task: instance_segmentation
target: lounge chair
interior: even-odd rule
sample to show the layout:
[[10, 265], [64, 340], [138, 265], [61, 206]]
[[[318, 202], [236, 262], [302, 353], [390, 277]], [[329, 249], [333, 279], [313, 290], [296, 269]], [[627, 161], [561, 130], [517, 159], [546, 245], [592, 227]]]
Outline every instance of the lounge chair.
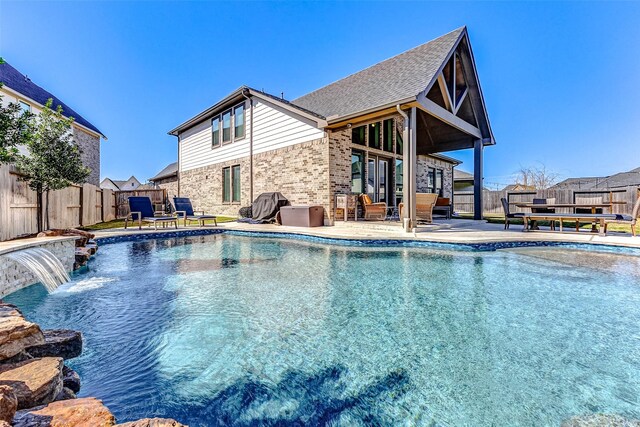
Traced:
[[194, 211], [192, 204], [189, 198], [185, 197], [174, 197], [173, 202], [178, 218], [182, 217], [184, 220], [184, 225], [187, 226], [187, 221], [191, 222], [194, 221], [199, 222], [201, 226], [205, 226], [204, 225], [205, 220], [213, 220], [216, 227], [217, 225], [216, 215], [205, 214], [204, 211]]
[[606, 235], [608, 224], [612, 223], [623, 224], [630, 224], [632, 234], [635, 238], [636, 234], [636, 225], [640, 216], [640, 196], [634, 206], [631, 216], [627, 215], [622, 215], [616, 214], [616, 218], [611, 220], [606, 220], [604, 226], [604, 232]]
[[376, 202], [375, 204], [367, 194], [361, 194], [359, 197], [361, 205], [363, 209], [363, 215], [365, 220], [375, 218], [382, 220], [386, 219], [387, 209], [387, 204], [384, 202]]
[[149, 223], [149, 225], [153, 224], [156, 231], [157, 229], [157, 224], [160, 223], [164, 226], [173, 222], [177, 230], [177, 218], [174, 216], [156, 216], [150, 198], [146, 197], [137, 196], [135, 197], [129, 197], [128, 200], [130, 211], [129, 215], [125, 219], [125, 230], [127, 227], [129, 221], [136, 221], [138, 224], [140, 230], [143, 222]]
[[450, 198], [438, 197], [433, 209], [433, 213], [438, 213], [444, 215], [446, 219], [451, 219], [451, 202]]
[[510, 207], [506, 198], [504, 198], [504, 197], [500, 199], [503, 207], [505, 218], [504, 230], [509, 229], [511, 219], [522, 218], [523, 214], [521, 213], [511, 213], [510, 211]]
[[[436, 203], [438, 196], [436, 193], [416, 193], [416, 221], [422, 221], [428, 223], [433, 223], [433, 209]], [[403, 212], [404, 204], [400, 202], [399, 207], [400, 218], [404, 218]]]

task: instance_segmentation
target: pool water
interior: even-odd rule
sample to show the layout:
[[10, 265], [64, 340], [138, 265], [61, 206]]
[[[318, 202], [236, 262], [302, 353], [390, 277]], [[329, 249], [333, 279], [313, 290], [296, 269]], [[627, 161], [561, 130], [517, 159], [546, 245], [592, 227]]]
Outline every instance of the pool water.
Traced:
[[28, 318], [47, 328], [81, 329], [85, 338], [84, 354], [68, 363], [83, 377], [81, 396], [99, 396], [121, 422], [151, 416], [171, 417], [191, 426], [240, 425], [301, 425], [556, 426], [572, 416], [607, 412], [640, 419], [640, 257], [560, 248], [529, 248], [487, 252], [430, 248], [368, 248], [324, 245], [300, 240], [217, 235], [109, 244], [102, 247], [88, 269], [50, 295], [39, 284], [15, 293], [4, 299], [18, 305]]

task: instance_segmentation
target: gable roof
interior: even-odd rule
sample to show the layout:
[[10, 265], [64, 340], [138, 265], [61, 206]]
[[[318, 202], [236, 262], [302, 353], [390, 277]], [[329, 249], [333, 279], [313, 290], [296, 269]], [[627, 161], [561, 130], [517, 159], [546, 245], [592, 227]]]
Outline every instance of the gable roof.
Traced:
[[453, 173], [453, 177], [454, 181], [463, 181], [474, 180], [474, 175], [465, 171], [458, 169], [454, 169]]
[[154, 177], [149, 179], [149, 181], [154, 181], [170, 177], [177, 175], [178, 167], [178, 162], [175, 162], [168, 165], [155, 175]]
[[611, 188], [631, 186], [640, 186], [640, 168], [637, 168], [630, 171], [618, 173], [610, 176], [597, 183], [597, 188]]
[[369, 110], [410, 98], [414, 98], [428, 87], [436, 76], [440, 68], [465, 32], [465, 27], [461, 27], [447, 34], [351, 75], [291, 101], [294, 104], [317, 113], [329, 119], [335, 116], [340, 117]]
[[49, 98], [53, 99], [52, 109], [56, 109], [59, 104], [62, 108], [65, 117], [73, 117], [77, 123], [97, 133], [106, 139], [106, 136], [96, 127], [84, 118], [74, 110], [51, 93], [32, 82], [28, 77], [22, 74], [15, 68], [6, 62], [0, 63], [0, 81], [3, 85], [24, 96], [44, 106]]

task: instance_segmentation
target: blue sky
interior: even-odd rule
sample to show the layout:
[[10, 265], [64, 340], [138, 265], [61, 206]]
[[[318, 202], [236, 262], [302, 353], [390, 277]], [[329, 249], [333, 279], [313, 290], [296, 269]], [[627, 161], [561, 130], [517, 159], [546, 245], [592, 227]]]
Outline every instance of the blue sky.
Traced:
[[[509, 183], [511, 175], [522, 166], [541, 164], [563, 176], [606, 175], [640, 166], [640, 35], [640, 2], [568, 2], [564, 3], [454, 2], [437, 3], [291, 2], [40, 2], [0, 0], [0, 55], [38, 84], [57, 95], [105, 133], [109, 138], [102, 146], [102, 175], [122, 180], [133, 174], [143, 181], [176, 159], [176, 141], [166, 131], [211, 105], [243, 83], [291, 99], [467, 24], [490, 119], [498, 145], [486, 150], [485, 180], [489, 186]], [[466, 162], [460, 168], [472, 170], [470, 152], [458, 152], [453, 154]]]

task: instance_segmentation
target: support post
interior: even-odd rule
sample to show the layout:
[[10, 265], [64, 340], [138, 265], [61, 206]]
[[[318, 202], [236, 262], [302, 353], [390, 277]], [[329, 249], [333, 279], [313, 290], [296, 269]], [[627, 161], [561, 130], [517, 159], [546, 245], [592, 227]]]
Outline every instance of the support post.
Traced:
[[480, 139], [474, 141], [474, 220], [482, 220], [483, 216], [483, 141]]
[[411, 202], [409, 207], [411, 230], [415, 229], [417, 225], [416, 202], [416, 195], [417, 187], [416, 183], [417, 167], [416, 141], [417, 137], [417, 108], [412, 106], [410, 114], [410, 120], [408, 145], [410, 149], [410, 163], [409, 186], [409, 193]]

